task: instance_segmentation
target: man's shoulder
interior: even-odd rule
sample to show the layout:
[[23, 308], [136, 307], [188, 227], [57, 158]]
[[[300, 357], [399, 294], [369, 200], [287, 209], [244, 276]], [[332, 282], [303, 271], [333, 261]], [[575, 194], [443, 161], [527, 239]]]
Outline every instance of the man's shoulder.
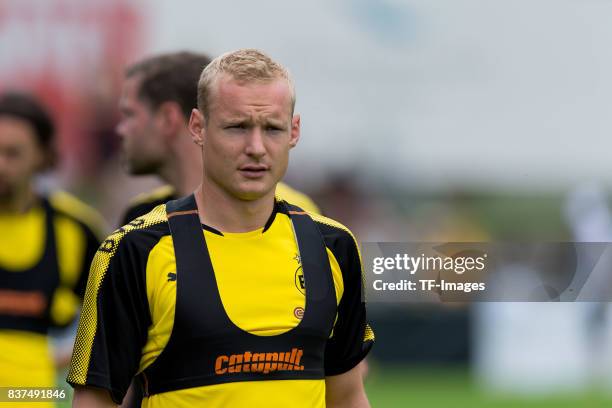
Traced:
[[120, 247], [140, 251], [145, 250], [149, 251], [162, 237], [170, 234], [167, 217], [165, 204], [160, 204], [147, 213], [132, 220], [116, 230], [106, 238], [99, 250], [114, 255]]
[[168, 185], [164, 185], [153, 190], [138, 195], [131, 200], [124, 214], [122, 221], [123, 224], [127, 224], [129, 221], [146, 214], [153, 210], [153, 209], [159, 205], [164, 204], [170, 200], [176, 198], [176, 194], [174, 188]]
[[105, 229], [105, 223], [102, 216], [93, 208], [83, 202], [73, 195], [61, 190], [57, 190], [47, 195], [47, 198], [51, 207], [56, 214], [63, 216], [77, 224], [83, 228], [90, 230], [96, 236], [100, 237]]
[[136, 206], [142, 204], [148, 204], [162, 201], [165, 202], [173, 198], [174, 198], [175, 192], [174, 188], [169, 185], [164, 185], [150, 191], [140, 194], [136, 196], [130, 200], [130, 206]]
[[318, 226], [323, 236], [326, 240], [331, 239], [343, 240], [347, 240], [356, 243], [356, 239], [354, 235], [348, 227], [337, 221], [333, 219], [319, 214], [308, 212], [308, 214]]
[[279, 198], [284, 200], [301, 208], [310, 213], [320, 214], [321, 212], [319, 208], [311, 198], [302, 192], [299, 191], [282, 182], [279, 182], [276, 187], [276, 193]]
[[316, 214], [308, 213], [319, 228], [323, 237], [326, 248], [331, 252], [338, 263], [342, 272], [342, 278], [344, 282], [354, 281], [355, 277], [362, 275], [361, 264], [361, 255], [356, 237], [353, 234], [350, 229], [341, 223], [331, 218]]

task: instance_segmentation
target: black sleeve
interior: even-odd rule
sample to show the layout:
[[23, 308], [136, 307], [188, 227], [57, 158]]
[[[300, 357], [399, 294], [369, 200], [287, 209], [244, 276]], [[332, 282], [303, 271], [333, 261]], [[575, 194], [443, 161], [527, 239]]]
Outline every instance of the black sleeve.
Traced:
[[363, 296], [363, 289], [362, 269], [360, 257], [356, 243], [352, 235], [347, 231], [337, 229], [332, 233], [328, 231], [325, 235], [326, 244], [336, 258], [341, 268], [344, 286], [344, 291], [338, 307], [338, 314], [332, 337], [327, 342], [325, 354], [325, 376], [338, 375], [344, 373], [355, 367], [367, 354], [373, 345], [374, 335], [366, 320], [366, 308]]
[[148, 305], [145, 276], [147, 260], [151, 245], [143, 245], [136, 233], [125, 233], [119, 230], [103, 242], [97, 253], [92, 264], [69, 373], [67, 380], [71, 385], [84, 385], [107, 389], [115, 403], [121, 403], [131, 381], [138, 369], [141, 356], [141, 350], [147, 339], [147, 331], [151, 321]]

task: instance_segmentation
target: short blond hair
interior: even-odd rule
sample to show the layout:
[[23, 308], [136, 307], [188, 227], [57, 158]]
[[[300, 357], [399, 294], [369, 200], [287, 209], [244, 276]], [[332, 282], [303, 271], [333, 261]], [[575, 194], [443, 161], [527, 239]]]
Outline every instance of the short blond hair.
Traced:
[[228, 75], [238, 82], [256, 82], [265, 83], [280, 79], [286, 80], [289, 86], [291, 93], [291, 112], [293, 112], [295, 105], [295, 89], [293, 81], [287, 69], [264, 53], [256, 49], [241, 49], [223, 54], [216, 58], [205, 67], [200, 76], [197, 89], [197, 100], [198, 108], [206, 118], [209, 112], [210, 96], [217, 79], [224, 74]]

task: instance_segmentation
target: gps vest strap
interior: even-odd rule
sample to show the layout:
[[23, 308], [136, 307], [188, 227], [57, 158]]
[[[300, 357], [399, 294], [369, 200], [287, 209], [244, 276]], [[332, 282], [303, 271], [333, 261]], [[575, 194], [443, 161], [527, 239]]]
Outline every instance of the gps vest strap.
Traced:
[[59, 271], [55, 232], [53, 221], [54, 211], [46, 198], [41, 198], [41, 202], [44, 212], [44, 249], [41, 258], [32, 268], [22, 271], [10, 271], [0, 266], [0, 329], [7, 329], [28, 331], [42, 334], [46, 334], [51, 324], [50, 313], [50, 307], [54, 293], [59, 283]]
[[[297, 326], [285, 333], [275, 336], [258, 336], [245, 331], [235, 325], [224, 310], [198, 212], [195, 197], [191, 196], [168, 202], [166, 207], [175, 253], [177, 273], [176, 305], [174, 324], [168, 343], [160, 355], [141, 375], [146, 395], [193, 387], [241, 381], [292, 379], [324, 379], [324, 348], [331, 332], [336, 314], [336, 303], [333, 279], [327, 253], [321, 232], [313, 220], [299, 208], [283, 202], [279, 203], [290, 217], [295, 234], [286, 239], [297, 239], [302, 264], [306, 290], [305, 308], [302, 320]], [[262, 265], [255, 265], [254, 273], [275, 273]]]

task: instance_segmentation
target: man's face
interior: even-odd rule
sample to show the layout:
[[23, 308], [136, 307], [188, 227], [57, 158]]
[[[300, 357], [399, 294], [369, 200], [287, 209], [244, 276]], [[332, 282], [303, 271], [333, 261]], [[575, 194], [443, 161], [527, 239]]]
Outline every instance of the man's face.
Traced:
[[0, 202], [11, 199], [17, 193], [28, 187], [35, 174], [42, 169], [45, 159], [45, 155], [44, 151], [38, 142], [34, 128], [25, 120], [9, 116], [0, 116]]
[[166, 147], [164, 138], [159, 130], [159, 126], [156, 116], [147, 103], [141, 100], [138, 95], [141, 78], [137, 75], [126, 79], [123, 85], [122, 92], [119, 103], [120, 119], [116, 129], [121, 139], [122, 145], [122, 159], [129, 173], [135, 175], [157, 174], [163, 165], [166, 158]]
[[291, 92], [287, 81], [280, 79], [265, 83], [241, 83], [227, 76], [221, 76], [217, 81], [210, 96], [208, 117], [204, 119], [198, 111], [194, 111], [194, 115], [199, 114], [204, 123], [201, 130], [204, 165], [204, 177], [220, 187], [232, 196], [242, 200], [252, 200], [257, 199], [273, 191], [277, 182], [284, 176], [287, 168], [289, 150], [298, 143], [300, 128], [300, 119], [298, 115], [292, 117]]

